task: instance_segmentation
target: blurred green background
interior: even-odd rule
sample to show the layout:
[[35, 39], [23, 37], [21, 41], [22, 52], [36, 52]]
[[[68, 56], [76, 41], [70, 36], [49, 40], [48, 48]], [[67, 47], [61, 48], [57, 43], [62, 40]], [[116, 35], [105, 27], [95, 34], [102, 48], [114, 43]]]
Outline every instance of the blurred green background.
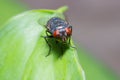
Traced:
[[70, 21], [74, 28], [73, 29], [73, 38], [77, 44], [81, 49], [79, 49], [78, 53], [80, 61], [81, 64], [85, 72], [87, 80], [120, 80], [120, 78], [118, 77], [120, 74], [120, 49], [120, 15], [119, 17], [120, 11], [120, 1], [114, 0], [115, 1], [103, 0], [74, 0], [76, 1], [71, 0], [67, 1], [63, 0], [1, 0], [0, 3], [0, 26], [4, 24], [9, 18], [22, 12], [33, 9], [41, 9], [45, 8], [50, 9], [55, 9], [61, 6], [65, 5], [69, 6], [69, 11], [66, 13]]
[[26, 10], [26, 8], [22, 3], [17, 1], [18, 0], [0, 0], [0, 25], [4, 24], [6, 20], [15, 15]]

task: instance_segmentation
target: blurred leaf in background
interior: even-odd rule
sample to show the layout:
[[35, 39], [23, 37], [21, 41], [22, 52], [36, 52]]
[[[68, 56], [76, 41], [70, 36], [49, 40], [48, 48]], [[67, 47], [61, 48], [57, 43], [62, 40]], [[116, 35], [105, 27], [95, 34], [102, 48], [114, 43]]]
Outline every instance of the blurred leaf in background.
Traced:
[[15, 0], [0, 0], [0, 26], [6, 22], [4, 21], [8, 21], [6, 20], [13, 16], [17, 14], [26, 10], [27, 8], [21, 3], [19, 2], [21, 1]]

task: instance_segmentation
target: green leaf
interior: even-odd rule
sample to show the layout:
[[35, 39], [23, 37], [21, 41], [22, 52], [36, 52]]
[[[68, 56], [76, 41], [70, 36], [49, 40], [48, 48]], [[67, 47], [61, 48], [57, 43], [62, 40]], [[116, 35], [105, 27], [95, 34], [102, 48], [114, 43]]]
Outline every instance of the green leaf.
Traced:
[[11, 17], [21, 12], [26, 10], [26, 8], [22, 3], [21, 5], [20, 1], [16, 0], [0, 0], [0, 29], [2, 24], [3, 25], [6, 21], [7, 20]]
[[[58, 43], [60, 44], [56, 45], [54, 40], [52, 39], [51, 39], [48, 41], [52, 44], [52, 48], [51, 53], [49, 56], [45, 57], [48, 53], [49, 49], [49, 47], [45, 41], [41, 36], [45, 36], [45, 30], [46, 30], [44, 26], [51, 17], [56, 17], [54, 16], [60, 17], [64, 19], [64, 15], [63, 14], [67, 7], [63, 7], [56, 10], [44, 10], [46, 9], [40, 10], [36, 10], [28, 11], [26, 12], [16, 16], [7, 22], [4, 26], [0, 31], [0, 80], [85, 80], [85, 77], [84, 72], [79, 63], [77, 58], [77, 54], [76, 49], [70, 47], [70, 48], [67, 47], [62, 44]], [[63, 46], [64, 48], [64, 54], [61, 54], [61, 50], [60, 46]]]

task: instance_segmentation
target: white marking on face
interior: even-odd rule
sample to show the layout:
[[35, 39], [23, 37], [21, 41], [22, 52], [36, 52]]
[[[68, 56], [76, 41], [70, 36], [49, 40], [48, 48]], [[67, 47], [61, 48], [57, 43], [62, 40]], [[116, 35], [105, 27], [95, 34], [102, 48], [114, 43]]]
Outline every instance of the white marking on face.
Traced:
[[58, 28], [57, 26], [57, 29], [61, 29], [62, 27], [63, 26], [59, 26]]
[[67, 35], [66, 31], [64, 35], [67, 36]]

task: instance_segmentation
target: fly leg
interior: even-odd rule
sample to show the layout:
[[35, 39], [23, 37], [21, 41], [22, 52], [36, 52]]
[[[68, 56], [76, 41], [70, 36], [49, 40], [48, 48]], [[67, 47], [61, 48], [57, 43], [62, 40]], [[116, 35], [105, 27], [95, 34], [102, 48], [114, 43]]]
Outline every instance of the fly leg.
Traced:
[[49, 47], [49, 51], [47, 55], [46, 56], [46, 57], [50, 55], [51, 50], [51, 46], [48, 40], [47, 39], [53, 38], [53, 36], [49, 36], [48, 33], [47, 29], [46, 31], [46, 35], [48, 36], [42, 36], [45, 40]]
[[76, 47], [71, 45], [71, 36], [70, 38], [69, 36], [68, 41], [69, 46], [76, 49]]
[[48, 38], [52, 38], [49, 36], [43, 36], [43, 37], [48, 45], [49, 47], [49, 51], [47, 55], [46, 56], [46, 57], [50, 54], [51, 50], [51, 46], [47, 39]]

